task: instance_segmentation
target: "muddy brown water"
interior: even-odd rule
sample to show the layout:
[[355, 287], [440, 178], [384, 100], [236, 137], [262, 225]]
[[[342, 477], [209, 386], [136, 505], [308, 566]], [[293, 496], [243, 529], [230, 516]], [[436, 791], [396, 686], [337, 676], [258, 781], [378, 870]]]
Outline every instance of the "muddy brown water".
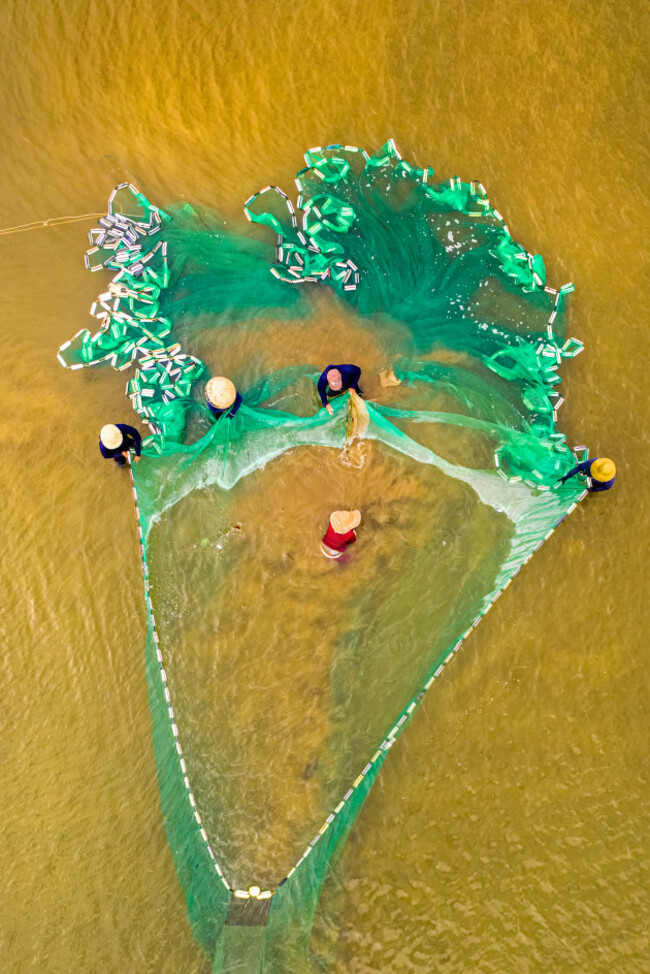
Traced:
[[[0, 227], [6, 229], [53, 218], [102, 213], [112, 185], [129, 177], [157, 204], [184, 198], [240, 219], [242, 201], [269, 181], [289, 190], [306, 148], [332, 141], [377, 147], [392, 135], [407, 158], [447, 176], [481, 179], [517, 240], [545, 257], [551, 283], [576, 282], [568, 327], [587, 347], [564, 371], [561, 425], [569, 440], [616, 459], [620, 475], [612, 493], [589, 499], [545, 545], [466, 644], [390, 756], [323, 897], [314, 935], [314, 956], [342, 972], [640, 972], [648, 968], [648, 885], [647, 457], [646, 332], [647, 7], [637, 2], [314, 2], [310, 3], [44, 2], [29, 4], [2, 3]], [[160, 814], [143, 669], [144, 611], [131, 496], [119, 472], [99, 462], [95, 433], [109, 415], [128, 419], [122, 377], [104, 368], [69, 374], [56, 365], [56, 348], [86, 323], [98, 283], [81, 262], [90, 220], [0, 235], [1, 455], [3, 542], [0, 624], [3, 639], [0, 816], [0, 970], [11, 972], [207, 972], [211, 966], [193, 941]], [[349, 337], [343, 326], [334, 335], [334, 361]], [[296, 330], [288, 363], [302, 359]]]

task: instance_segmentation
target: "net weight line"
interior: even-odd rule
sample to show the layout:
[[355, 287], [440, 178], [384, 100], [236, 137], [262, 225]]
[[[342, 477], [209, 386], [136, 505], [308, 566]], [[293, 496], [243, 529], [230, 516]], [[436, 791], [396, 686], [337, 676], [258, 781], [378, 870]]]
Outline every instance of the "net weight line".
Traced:
[[165, 670], [163, 664], [163, 660], [153, 607], [151, 600], [148, 567], [146, 561], [142, 528], [142, 520], [138, 503], [137, 489], [134, 481], [132, 465], [129, 470], [136, 516], [136, 522], [144, 586], [144, 594], [148, 620], [156, 646], [156, 655], [159, 666], [159, 676], [162, 684], [164, 695], [168, 705], [168, 715], [182, 774], [187, 792], [188, 802], [192, 809], [191, 814], [195, 820], [202, 840], [218, 874], [226, 890], [232, 893], [232, 888], [227, 881], [213, 851], [203, 825], [190, 784], [187, 772], [187, 768], [180, 741]]

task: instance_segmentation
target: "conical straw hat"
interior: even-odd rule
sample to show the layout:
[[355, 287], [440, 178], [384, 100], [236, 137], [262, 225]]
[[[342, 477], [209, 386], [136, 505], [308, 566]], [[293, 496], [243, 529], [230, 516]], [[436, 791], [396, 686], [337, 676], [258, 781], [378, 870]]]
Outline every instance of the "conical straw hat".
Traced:
[[601, 458], [594, 461], [590, 468], [590, 476], [594, 479], [600, 482], [605, 482], [614, 478], [616, 473], [616, 468], [614, 463], [611, 459], [605, 458]]
[[331, 514], [330, 521], [332, 527], [336, 533], [346, 533], [358, 527], [361, 521], [361, 513], [357, 510], [351, 511], [336, 511]]
[[219, 409], [224, 409], [230, 406], [234, 403], [236, 396], [236, 388], [230, 379], [222, 376], [218, 376], [210, 379], [206, 386], [206, 397], [210, 404]]
[[117, 449], [123, 444], [123, 434], [115, 424], [105, 424], [100, 431], [100, 440], [104, 447], [108, 449]]

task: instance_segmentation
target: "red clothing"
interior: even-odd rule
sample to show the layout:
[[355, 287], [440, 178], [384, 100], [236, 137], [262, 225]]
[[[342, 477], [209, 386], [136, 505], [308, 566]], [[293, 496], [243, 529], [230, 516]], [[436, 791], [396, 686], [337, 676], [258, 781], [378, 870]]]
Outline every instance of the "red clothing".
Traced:
[[356, 542], [356, 535], [354, 529], [342, 534], [335, 532], [330, 522], [326, 533], [323, 537], [322, 542], [329, 548], [335, 551], [343, 552], [348, 544]]

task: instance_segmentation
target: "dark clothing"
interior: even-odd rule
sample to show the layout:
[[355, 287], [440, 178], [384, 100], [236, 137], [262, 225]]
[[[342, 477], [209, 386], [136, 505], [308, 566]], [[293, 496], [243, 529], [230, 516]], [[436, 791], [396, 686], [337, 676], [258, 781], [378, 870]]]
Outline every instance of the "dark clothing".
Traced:
[[[571, 471], [562, 477], [559, 483], [564, 483], [565, 481], [579, 473], [589, 477], [591, 465], [599, 458], [592, 458], [584, 461], [575, 466]], [[605, 482], [590, 478], [591, 484], [587, 488], [589, 492], [601, 492], [609, 489], [615, 484], [615, 477]]]
[[121, 446], [114, 449], [106, 448], [100, 439], [99, 446], [101, 455], [105, 458], [112, 458], [118, 465], [122, 466], [126, 464], [126, 458], [122, 456], [123, 451], [133, 449], [138, 457], [141, 455], [141, 436], [138, 430], [131, 426], [126, 424], [114, 424], [121, 432], [123, 437]]
[[206, 400], [208, 408], [213, 415], [218, 418], [225, 415], [232, 419], [242, 404], [242, 398], [239, 392], [237, 392], [236, 397], [232, 405], [224, 409], [220, 409], [214, 406], [207, 400]]
[[335, 531], [330, 523], [322, 541], [327, 547], [335, 551], [343, 552], [348, 544], [356, 542], [356, 532], [352, 530], [342, 534]]
[[[328, 365], [321, 375], [318, 381], [317, 388], [323, 406], [326, 406], [328, 398], [332, 398], [340, 395], [351, 388], [361, 395], [362, 393], [358, 385], [361, 372], [360, 368], [351, 364], [342, 364], [340, 365]], [[341, 389], [336, 391], [330, 389], [327, 382], [327, 374], [331, 369], [336, 369], [341, 373], [342, 385]]]

